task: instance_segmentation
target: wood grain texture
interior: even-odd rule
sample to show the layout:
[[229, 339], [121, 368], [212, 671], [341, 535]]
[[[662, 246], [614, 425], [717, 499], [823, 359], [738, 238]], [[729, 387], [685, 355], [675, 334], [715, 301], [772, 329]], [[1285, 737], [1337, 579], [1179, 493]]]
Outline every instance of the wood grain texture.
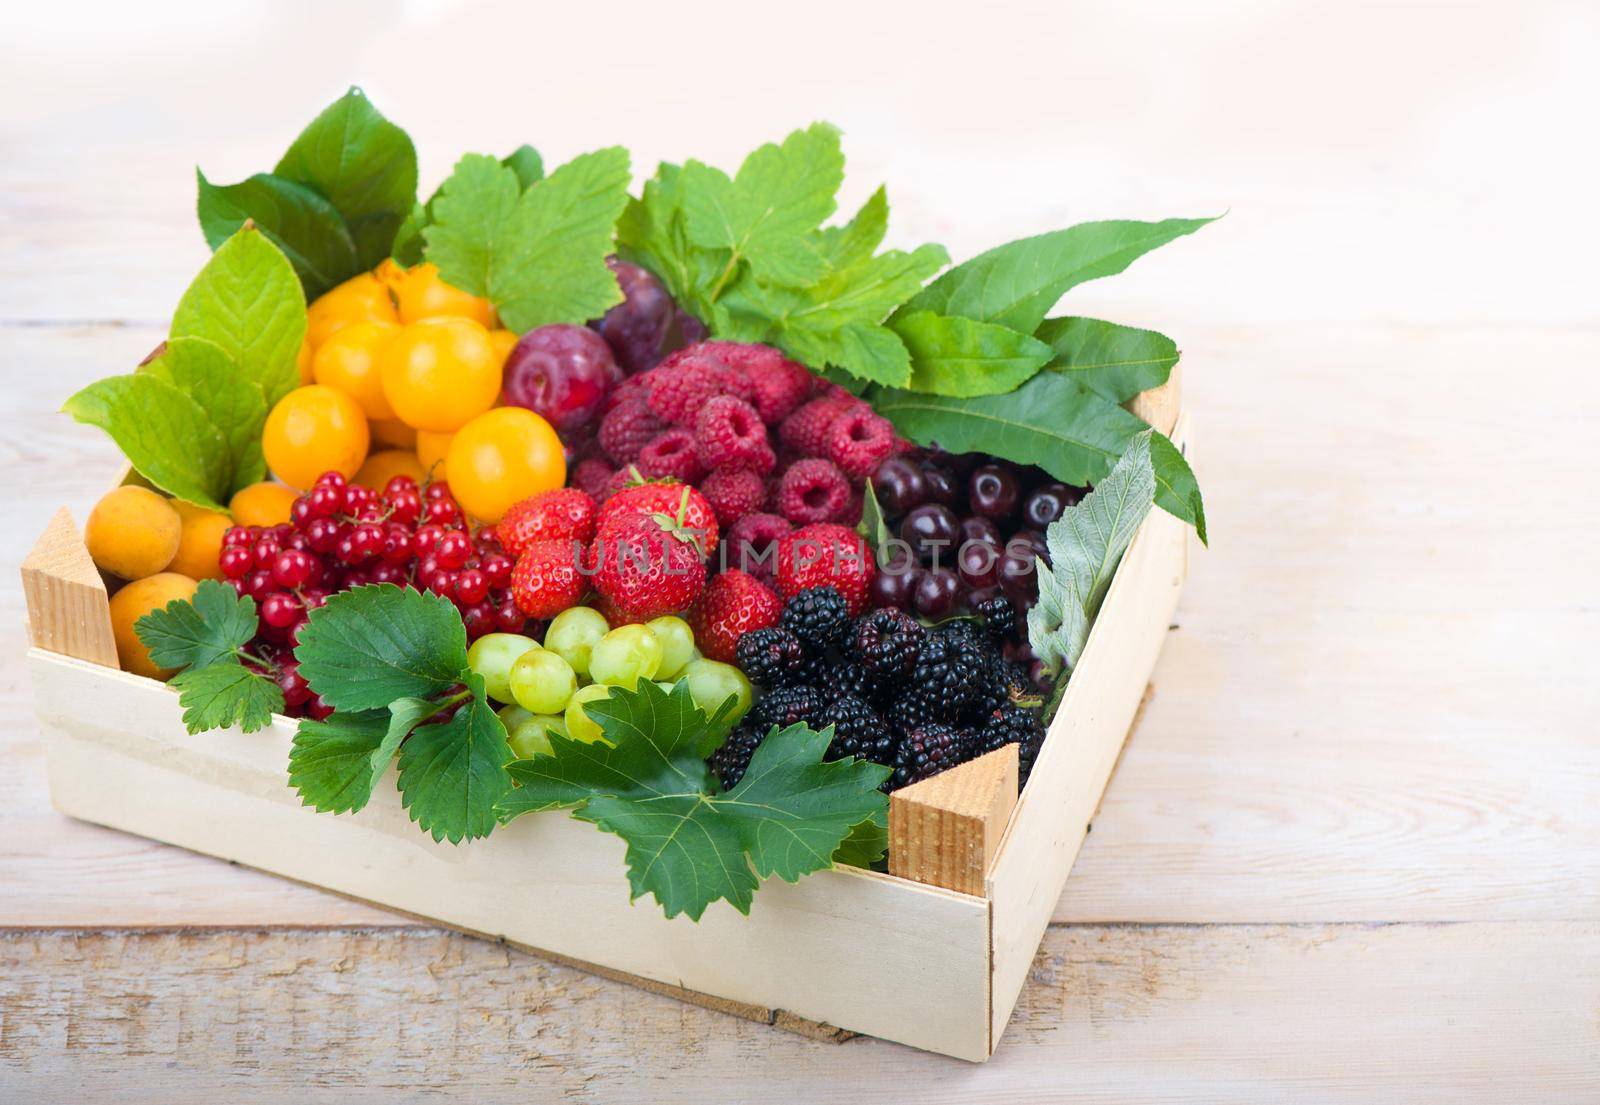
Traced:
[[890, 795], [888, 868], [893, 875], [973, 895], [985, 894], [985, 878], [1018, 797], [1019, 755], [1017, 745], [1011, 744], [916, 784], [896, 791]]
[[32, 645], [94, 664], [115, 667], [118, 661], [105, 584], [91, 559], [69, 510], [64, 507], [57, 511], [22, 564], [20, 574], [28, 611], [28, 627]]

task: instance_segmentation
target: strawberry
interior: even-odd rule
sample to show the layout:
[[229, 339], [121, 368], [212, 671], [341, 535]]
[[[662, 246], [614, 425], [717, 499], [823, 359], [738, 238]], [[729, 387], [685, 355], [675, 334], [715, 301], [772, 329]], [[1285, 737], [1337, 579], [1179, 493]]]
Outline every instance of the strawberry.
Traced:
[[597, 532], [603, 534], [609, 525], [618, 518], [633, 516], [661, 516], [678, 529], [695, 538], [703, 555], [707, 555], [716, 548], [719, 535], [719, 526], [713, 508], [701, 493], [692, 487], [676, 481], [638, 483], [615, 492], [607, 499], [598, 516]]
[[619, 514], [606, 521], [591, 546], [584, 568], [594, 570], [594, 586], [609, 605], [627, 621], [644, 620], [685, 610], [699, 597], [705, 585], [706, 567], [694, 534], [660, 515]]
[[721, 573], [709, 583], [700, 599], [691, 610], [688, 619], [695, 635], [695, 643], [708, 658], [728, 663], [734, 662], [738, 642], [743, 633], [777, 624], [783, 605], [779, 597], [750, 574], [736, 568]]
[[538, 540], [577, 541], [585, 545], [592, 540], [596, 527], [597, 508], [593, 499], [579, 488], [567, 487], [538, 493], [520, 501], [507, 510], [495, 529], [501, 544], [513, 557], [518, 556], [529, 543]]
[[868, 588], [876, 572], [873, 555], [864, 538], [847, 526], [830, 523], [815, 523], [786, 534], [779, 540], [775, 573], [778, 592], [787, 599], [804, 590], [825, 585], [834, 586], [844, 598], [852, 617], [861, 614], [868, 606]]
[[547, 618], [579, 604], [588, 589], [588, 581], [580, 571], [578, 557], [583, 545], [572, 539], [541, 539], [528, 542], [517, 559], [511, 576], [511, 592], [516, 605], [525, 615], [535, 618]]

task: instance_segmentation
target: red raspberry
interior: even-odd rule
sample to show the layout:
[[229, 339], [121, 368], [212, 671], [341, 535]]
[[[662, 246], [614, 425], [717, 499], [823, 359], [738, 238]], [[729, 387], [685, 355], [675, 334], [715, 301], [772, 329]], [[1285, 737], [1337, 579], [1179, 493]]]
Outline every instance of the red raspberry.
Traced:
[[698, 535], [702, 551], [715, 550], [720, 530], [714, 511], [702, 494], [686, 484], [670, 481], [637, 483], [638, 472], [634, 471], [627, 482], [609, 498], [600, 511], [596, 533], [603, 533], [616, 519], [633, 515], [662, 515]]
[[601, 529], [584, 560], [585, 567], [594, 570], [594, 588], [627, 620], [648, 619], [688, 609], [705, 588], [706, 566], [694, 535], [672, 523], [664, 525], [653, 516], [632, 514], [616, 517]]
[[599, 458], [589, 458], [578, 463], [571, 473], [570, 482], [574, 487], [582, 490], [598, 503], [603, 501], [609, 493], [609, 485], [614, 469], [611, 464]]
[[722, 526], [729, 526], [762, 506], [766, 496], [765, 482], [759, 474], [745, 469], [718, 469], [700, 481], [699, 489], [711, 505]]
[[814, 458], [796, 461], [781, 477], [777, 493], [778, 513], [797, 525], [836, 521], [846, 512], [851, 494], [851, 483], [835, 464], [825, 459]]
[[696, 483], [706, 472], [697, 454], [695, 437], [688, 430], [675, 427], [658, 434], [639, 454], [635, 463], [642, 474], [649, 478], [672, 478], [687, 483]]
[[787, 358], [778, 350], [766, 345], [714, 341], [701, 343], [699, 348], [711, 353], [731, 369], [739, 378], [749, 382], [750, 400], [768, 425], [775, 425], [796, 409], [811, 395], [816, 378], [802, 365]]
[[825, 441], [827, 456], [851, 479], [859, 481], [870, 475], [879, 463], [895, 451], [898, 443], [892, 424], [863, 404], [860, 408], [846, 411], [829, 428]]
[[695, 435], [700, 460], [707, 469], [727, 468], [747, 468], [762, 474], [771, 470], [775, 463], [775, 456], [768, 440], [766, 427], [755, 408], [743, 400], [729, 396], [719, 396], [705, 403], [695, 419]]
[[568, 487], [539, 493], [520, 501], [509, 508], [495, 528], [494, 533], [501, 546], [515, 558], [533, 541], [550, 539], [573, 540], [586, 544], [593, 538], [596, 526], [597, 507], [592, 497], [582, 490]]
[[721, 363], [708, 354], [698, 353], [692, 348], [675, 353], [650, 373], [653, 380], [647, 401], [650, 410], [659, 418], [676, 425], [691, 426], [706, 403], [725, 392], [727, 371]]
[[827, 585], [835, 587], [845, 599], [850, 615], [857, 616], [867, 608], [868, 590], [877, 569], [872, 554], [865, 540], [850, 527], [829, 523], [816, 523], [792, 532], [779, 540], [775, 574], [778, 591], [784, 598], [791, 598], [802, 590]]
[[616, 464], [627, 464], [636, 460], [641, 450], [655, 437], [666, 429], [666, 425], [650, 411], [642, 398], [617, 405], [602, 420], [598, 433], [599, 444]]
[[787, 520], [775, 514], [758, 512], [746, 515], [728, 528], [723, 553], [723, 566], [740, 569], [754, 576], [769, 587], [775, 584], [774, 572], [778, 541], [794, 528]]
[[528, 617], [547, 618], [579, 604], [588, 589], [588, 582], [579, 569], [579, 556], [583, 544], [571, 539], [534, 540], [524, 548], [513, 569], [511, 584], [512, 597], [518, 608]]
[[691, 610], [688, 617], [698, 648], [709, 658], [727, 663], [734, 662], [738, 642], [744, 633], [777, 624], [783, 604], [778, 596], [754, 577], [734, 568], [711, 579], [700, 599]]
[[654, 382], [653, 373], [645, 372], [625, 379], [613, 389], [607, 398], [605, 410], [609, 411], [625, 404], [637, 401], [642, 403], [646, 401]]
[[837, 418], [848, 409], [861, 401], [846, 394], [814, 399], [804, 404], [780, 423], [778, 433], [780, 444], [791, 452], [807, 457], [824, 455], [826, 436]]

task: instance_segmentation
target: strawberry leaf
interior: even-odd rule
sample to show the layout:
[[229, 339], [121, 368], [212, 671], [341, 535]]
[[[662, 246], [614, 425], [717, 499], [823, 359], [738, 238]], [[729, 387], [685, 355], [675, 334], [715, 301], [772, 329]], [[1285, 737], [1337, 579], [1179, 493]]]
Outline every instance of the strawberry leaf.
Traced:
[[255, 635], [257, 628], [256, 604], [250, 597], [237, 594], [224, 583], [210, 579], [200, 581], [191, 599], [174, 601], [137, 619], [134, 625], [135, 632], [148, 651], [153, 662], [163, 668], [203, 667], [235, 659], [239, 650]]
[[506, 728], [486, 699], [482, 677], [468, 671], [463, 675], [473, 696], [448, 720], [415, 728], [400, 749], [398, 782], [403, 804], [414, 821], [436, 841], [448, 839], [453, 843], [487, 836], [497, 825], [496, 804], [512, 789], [505, 766], [515, 758], [507, 742]]
[[458, 611], [442, 596], [387, 584], [359, 586], [332, 596], [321, 608], [311, 611], [295, 652], [302, 674], [315, 692], [338, 711], [356, 711], [386, 707], [399, 698], [435, 696], [460, 683], [467, 666], [465, 630]]
[[276, 682], [231, 660], [181, 672], [169, 684], [180, 692], [180, 705], [184, 707], [183, 720], [188, 731], [192, 733], [238, 725], [243, 732], [254, 732], [270, 724], [272, 715], [285, 707], [283, 696]]

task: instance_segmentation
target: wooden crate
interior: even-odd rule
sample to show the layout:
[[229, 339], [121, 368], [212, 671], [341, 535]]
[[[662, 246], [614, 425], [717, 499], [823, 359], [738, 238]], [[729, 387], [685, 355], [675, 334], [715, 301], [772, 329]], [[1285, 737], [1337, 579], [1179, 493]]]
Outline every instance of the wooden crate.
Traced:
[[[698, 922], [665, 919], [653, 899], [629, 903], [621, 840], [555, 811], [520, 818], [486, 840], [458, 847], [434, 843], [411, 824], [393, 787], [381, 786], [361, 813], [333, 817], [304, 808], [285, 780], [294, 722], [284, 717], [259, 733], [186, 733], [175, 693], [160, 682], [117, 671], [105, 585], [63, 509], [22, 567], [33, 641], [29, 656], [53, 804], [71, 816], [212, 855], [526, 949], [732, 1013], [816, 1034], [865, 1033], [977, 1062], [993, 1054], [1146, 688], [1185, 577], [1189, 529], [1164, 512], [1152, 511], [1124, 557], [1026, 789], [1015, 799], [1016, 750], [1005, 749], [894, 795], [891, 804], [891, 875], [841, 867], [789, 883], [768, 879], [747, 918], [719, 903]], [[1129, 405], [1161, 428], [1173, 428], [1177, 380]], [[1187, 419], [1179, 419], [1172, 436], [1186, 446]]]

